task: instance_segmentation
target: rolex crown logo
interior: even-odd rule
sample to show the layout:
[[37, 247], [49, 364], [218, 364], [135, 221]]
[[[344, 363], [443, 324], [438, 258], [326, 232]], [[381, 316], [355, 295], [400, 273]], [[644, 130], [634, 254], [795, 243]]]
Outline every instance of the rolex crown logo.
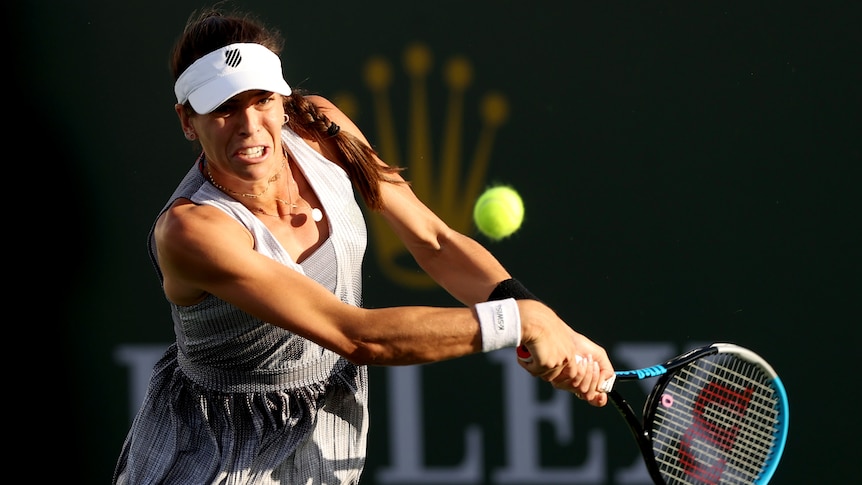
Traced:
[[[473, 71], [470, 62], [462, 57], [453, 57], [444, 64], [443, 77], [447, 91], [439, 142], [432, 135], [432, 115], [442, 115], [431, 111], [443, 103], [431, 104], [428, 79], [433, 67], [431, 50], [422, 43], [406, 47], [404, 55], [404, 69], [409, 81], [408, 86], [406, 123], [399, 123], [392, 109], [393, 69], [388, 59], [380, 57], [369, 58], [365, 66], [365, 82], [372, 95], [374, 117], [376, 121], [375, 147], [383, 160], [390, 164], [407, 168], [405, 175], [417, 196], [455, 230], [467, 234], [471, 233], [473, 203], [485, 186], [495, 134], [508, 117], [508, 103], [500, 93], [490, 92], [478, 98], [467, 96], [467, 91], [473, 80]], [[368, 216], [376, 261], [384, 274], [399, 285], [418, 289], [437, 286], [417, 265], [404, 246], [378, 214]], [[465, 109], [476, 100], [481, 126], [470, 159], [465, 163], [465, 144], [462, 137], [465, 126]], [[335, 98], [341, 109], [351, 117], [358, 115], [358, 105], [349, 94], [341, 94]], [[406, 126], [406, 150], [401, 153], [396, 126]]]

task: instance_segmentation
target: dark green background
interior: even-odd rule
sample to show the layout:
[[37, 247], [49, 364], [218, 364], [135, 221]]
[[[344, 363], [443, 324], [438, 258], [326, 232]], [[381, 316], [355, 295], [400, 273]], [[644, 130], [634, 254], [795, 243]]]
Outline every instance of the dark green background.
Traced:
[[[472, 60], [476, 75], [474, 96], [496, 89], [508, 96], [512, 114], [495, 141], [489, 180], [516, 184], [527, 203], [527, 220], [518, 235], [499, 243], [484, 241], [512, 271], [577, 327], [612, 349], [616, 342], [732, 340], [760, 351], [782, 374], [792, 402], [790, 439], [774, 484], [847, 483], [859, 478], [857, 386], [842, 376], [857, 361], [859, 284], [860, 80], [859, 2], [678, 2], [475, 1], [377, 2], [243, 2], [282, 30], [289, 41], [284, 54], [288, 82], [328, 95], [349, 90], [368, 108], [371, 98], [362, 80], [362, 66], [371, 55], [382, 55], [399, 64], [403, 48], [413, 40], [428, 43], [438, 60], [461, 54]], [[195, 156], [178, 128], [167, 61], [169, 49], [197, 1], [136, 1], [34, 2], [7, 7], [7, 81], [5, 185], [20, 200], [9, 220], [18, 231], [8, 233], [7, 246], [36, 249], [12, 295], [31, 298], [24, 321], [29, 335], [16, 350], [42, 364], [16, 372], [29, 394], [10, 411], [38, 422], [48, 418], [48, 430], [25, 439], [40, 457], [73, 466], [44, 466], [48, 482], [107, 483], [128, 424], [127, 374], [111, 357], [120, 343], [163, 343], [172, 338], [169, 316], [144, 248], [151, 220]], [[483, 356], [427, 367], [430, 405], [448, 403], [445, 390], [456, 373], [467, 422], [479, 414], [483, 404]], [[450, 303], [445, 293], [408, 291], [385, 280], [369, 260], [366, 282], [366, 304]], [[382, 370], [373, 369], [373, 424], [367, 484], [384, 454], [385, 427]], [[634, 448], [612, 411], [583, 408], [584, 415], [606, 423], [620, 449], [631, 454]], [[356, 120], [375, 141], [373, 113], [362, 111]], [[436, 73], [429, 94], [438, 108], [446, 101]], [[469, 118], [464, 147], [469, 153], [478, 130]], [[399, 94], [395, 110], [404, 120], [406, 93]], [[438, 435], [442, 456], [449, 443]]]

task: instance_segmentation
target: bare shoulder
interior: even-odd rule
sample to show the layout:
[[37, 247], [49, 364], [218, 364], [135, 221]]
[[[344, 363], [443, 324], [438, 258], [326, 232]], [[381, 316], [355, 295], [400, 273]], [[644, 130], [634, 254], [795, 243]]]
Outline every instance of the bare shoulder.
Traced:
[[179, 199], [159, 217], [155, 227], [155, 243], [160, 267], [164, 277], [164, 290], [167, 297], [173, 302], [180, 305], [190, 305], [198, 302], [216, 285], [231, 281], [248, 266], [249, 254], [254, 253], [252, 236], [243, 226], [219, 209], [208, 205], [197, 205], [186, 199]]
[[329, 111], [333, 111], [341, 114], [341, 110], [331, 101], [327, 98], [323, 96], [315, 94], [309, 94], [305, 95], [305, 99], [313, 104], [323, 111], [328, 115], [330, 114]]
[[169, 250], [194, 251], [213, 243], [218, 240], [232, 239], [253, 243], [251, 236], [245, 228], [219, 209], [208, 205], [198, 205], [186, 199], [179, 199], [158, 218], [155, 228], [155, 237], [160, 250]]
[[317, 107], [325, 115], [333, 122], [337, 124], [343, 130], [352, 134], [367, 144], [368, 140], [356, 124], [334, 103], [330, 100], [320, 95], [307, 95], [306, 99]]

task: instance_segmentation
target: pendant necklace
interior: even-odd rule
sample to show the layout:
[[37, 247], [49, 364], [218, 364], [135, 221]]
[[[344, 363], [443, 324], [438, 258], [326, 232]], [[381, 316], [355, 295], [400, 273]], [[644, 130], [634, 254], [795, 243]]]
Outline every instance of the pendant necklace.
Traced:
[[[287, 158], [285, 157], [279, 171], [272, 177], [271, 177], [267, 186], [263, 191], [257, 194], [245, 193], [236, 192], [217, 183], [214, 179], [207, 163], [205, 165], [209, 182], [218, 189], [224, 192], [246, 198], [256, 199], [264, 195], [268, 190], [271, 184], [279, 178], [281, 171], [287, 167]], [[288, 195], [290, 200], [286, 201], [277, 197], [273, 197], [276, 201], [286, 205], [290, 208], [289, 216], [305, 215], [303, 214], [295, 214], [292, 210], [298, 209], [298, 205], [292, 201], [292, 193], [290, 185], [290, 179], [288, 179]], [[306, 201], [304, 201], [311, 210], [311, 217], [314, 222], [318, 222], [322, 220], [323, 216], [321, 209], [312, 206]], [[272, 217], [282, 218], [284, 216], [277, 214], [270, 214], [261, 208], [257, 207], [250, 210]]]
[[[288, 180], [288, 194], [291, 201], [286, 201], [275, 196], [275, 200], [289, 206], [291, 210], [290, 215], [296, 215], [291, 211], [294, 209], [298, 209], [298, 205], [292, 202], [292, 194], [290, 188], [290, 183]], [[313, 207], [306, 201], [303, 199], [307, 206], [308, 205], [311, 210], [311, 217], [314, 222], [318, 222], [322, 220], [323, 216], [322, 212], [319, 208]], [[266, 215], [272, 215], [265, 212], [261, 209], [256, 209], [260, 212]]]

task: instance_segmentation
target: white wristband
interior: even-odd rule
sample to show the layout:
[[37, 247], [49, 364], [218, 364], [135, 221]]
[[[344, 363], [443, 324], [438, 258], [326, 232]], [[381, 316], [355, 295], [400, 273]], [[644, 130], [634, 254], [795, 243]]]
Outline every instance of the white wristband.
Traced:
[[508, 347], [516, 347], [520, 344], [521, 334], [521, 323], [518, 305], [514, 297], [502, 300], [483, 302], [475, 305], [479, 320], [482, 339], [482, 352], [489, 352]]

